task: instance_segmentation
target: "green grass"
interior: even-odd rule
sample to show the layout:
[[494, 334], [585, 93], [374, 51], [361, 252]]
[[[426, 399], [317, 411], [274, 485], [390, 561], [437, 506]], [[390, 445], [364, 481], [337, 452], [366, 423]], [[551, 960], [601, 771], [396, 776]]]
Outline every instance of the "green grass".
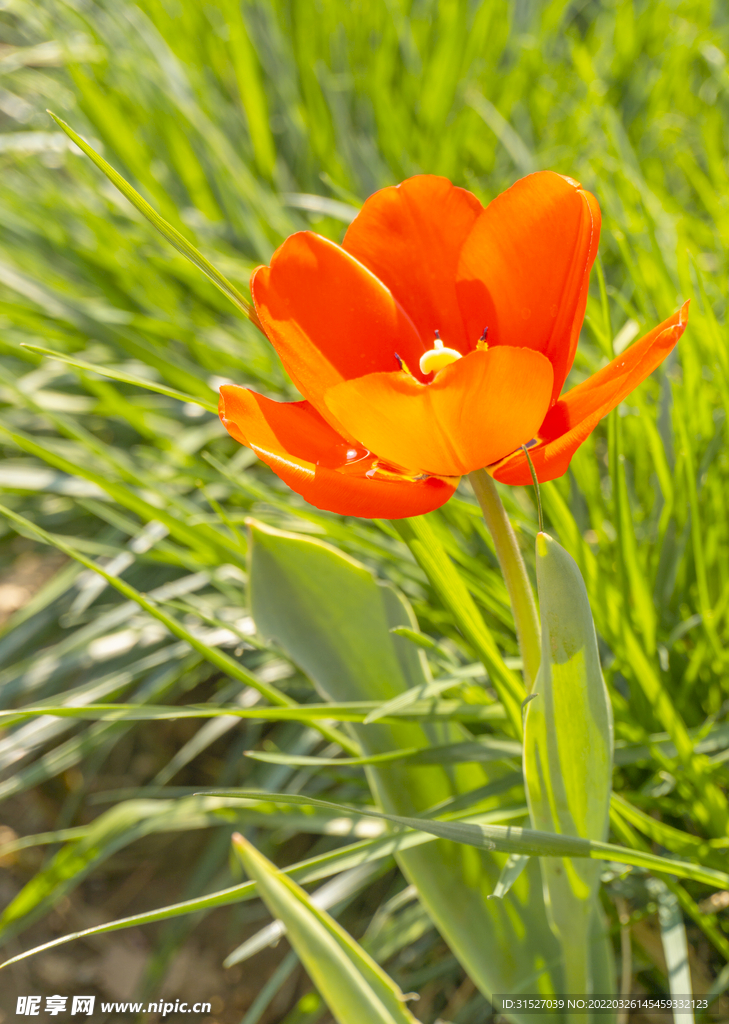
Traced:
[[[44, 111], [48, 106], [86, 139], [245, 295], [250, 271], [295, 229], [311, 228], [338, 240], [357, 205], [375, 189], [422, 171], [446, 175], [487, 201], [530, 169], [549, 168], [572, 175], [597, 195], [604, 217], [600, 256], [572, 380], [595, 371], [628, 338], [653, 326], [691, 297], [690, 325], [675, 355], [590, 437], [564, 478], [542, 488], [547, 527], [580, 563], [590, 597], [620, 742], [642, 756], [618, 758], [615, 811], [613, 841], [723, 868], [727, 833], [729, 614], [727, 246], [729, 242], [729, 16], [709, 2], [525, 2], [434, 0], [209, 1], [119, 0], [82, 4], [12, 0], [0, 8], [0, 484], [4, 504], [146, 595], [199, 641], [193, 650], [125, 595], [98, 585], [69, 561], [0, 635], [0, 705], [9, 710], [33, 703], [228, 704], [255, 681], [303, 704], [317, 700], [309, 683], [281, 654], [257, 643], [246, 608], [246, 516], [327, 539], [398, 585], [413, 602], [421, 629], [443, 641], [442, 653], [431, 652], [436, 673], [476, 666], [457, 696], [480, 684], [476, 654], [456, 630], [450, 613], [389, 524], [337, 518], [306, 506], [225, 433], [208, 406], [222, 378], [283, 398], [295, 395], [269, 345], [212, 284], [170, 247], [67, 140]], [[319, 734], [295, 720], [237, 725], [215, 717], [183, 733], [154, 733], [163, 723], [59, 718], [37, 725], [18, 723], [0, 736], [0, 797], [39, 801], [48, 842], [67, 843], [36, 877], [22, 859], [14, 878], [28, 885], [5, 925], [14, 951], [35, 944], [20, 933], [90, 878], [104, 878], [116, 854], [150, 833], [209, 830], [177, 872], [175, 900], [196, 900], [240, 882], [228, 855], [230, 833], [237, 827], [281, 865], [328, 854], [348, 841], [326, 833], [330, 817], [264, 806], [245, 814], [188, 796], [199, 788], [240, 786], [301, 791], [350, 805], [367, 797], [361, 767], [274, 765], [240, 757], [256, 744], [293, 755], [332, 755]], [[419, 990], [418, 1017], [483, 1021], [485, 1002], [464, 988], [461, 971], [392, 868], [365, 896], [351, 897], [342, 919], [406, 991]], [[472, 496], [466, 489], [430, 519], [507, 658], [518, 654], [505, 588]], [[672, 881], [696, 958], [711, 978], [719, 976], [729, 951], [729, 918], [697, 911], [710, 886]], [[200, 918], [183, 915], [150, 932], [151, 951], [140, 989], [154, 997], [166, 970]], [[616, 900], [626, 899], [637, 923], [657, 906], [643, 876], [635, 873], [603, 889], [618, 943]], [[501, 489], [530, 559], [537, 515], [529, 488]], [[668, 991], [662, 966], [645, 946], [635, 957], [638, 980], [650, 991]], [[33, 544], [3, 519], [0, 563], [6, 571]], [[114, 380], [23, 347], [43, 347], [120, 372]], [[239, 904], [229, 914], [222, 957], [241, 943], [247, 924]], [[311, 1012], [277, 1010], [289, 1023], [324, 1019], [311, 997]], [[169, 844], [145, 848], [161, 875]], [[206, 654], [205, 645], [236, 660], [237, 674]], [[119, 769], [137, 751], [146, 754], [145, 769]], [[162, 394], [129, 384], [128, 377], [152, 379]], [[147, 911], [162, 905], [152, 889], [145, 896]]]

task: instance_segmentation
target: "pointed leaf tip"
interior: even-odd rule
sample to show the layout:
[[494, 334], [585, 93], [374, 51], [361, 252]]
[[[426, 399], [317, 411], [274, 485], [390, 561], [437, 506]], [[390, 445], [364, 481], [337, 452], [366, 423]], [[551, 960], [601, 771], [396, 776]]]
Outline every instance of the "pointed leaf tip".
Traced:
[[549, 548], [549, 542], [553, 539], [545, 532], [541, 531], [537, 534], [536, 541], [536, 547], [537, 555], [542, 558], [547, 556]]
[[241, 835], [237, 834], [233, 839], [234, 847], [251, 878], [256, 881], [259, 894], [271, 913], [285, 926], [289, 940], [338, 1024], [417, 1024], [405, 1004], [405, 998], [400, 988], [338, 923], [325, 911], [315, 906], [305, 891], [282, 872]]

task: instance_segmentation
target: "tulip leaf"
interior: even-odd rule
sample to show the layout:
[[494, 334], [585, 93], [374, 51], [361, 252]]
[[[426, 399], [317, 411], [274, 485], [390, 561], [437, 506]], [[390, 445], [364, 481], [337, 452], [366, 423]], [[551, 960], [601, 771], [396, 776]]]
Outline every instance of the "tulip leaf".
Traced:
[[[308, 896], [313, 905], [323, 910], [330, 910], [334, 908], [344, 909], [352, 899], [375, 879], [389, 868], [389, 863], [376, 861], [372, 863], [366, 863], [336, 875]], [[245, 961], [267, 946], [274, 946], [287, 931], [281, 920], [275, 920], [248, 938], [228, 955], [222, 965], [227, 968]]]
[[[251, 521], [250, 556], [250, 608], [260, 636], [276, 641], [312, 680], [322, 696], [331, 701], [356, 700], [391, 702], [409, 690], [427, 687], [432, 681], [423, 652], [407, 638], [391, 632], [394, 627], [418, 628], [407, 601], [390, 586], [379, 583], [367, 568], [318, 539], [284, 532]], [[558, 945], [546, 922], [537, 862], [530, 864], [503, 900], [487, 900], [498, 881], [506, 856], [493, 852], [493, 844], [468, 829], [464, 833], [450, 823], [441, 837], [478, 848], [467, 853], [452, 842], [441, 842], [396, 853], [397, 860], [409, 881], [416, 885], [423, 906], [473, 981], [487, 997], [496, 992], [513, 990], [543, 972], [542, 982], [559, 992], [562, 979]], [[412, 765], [398, 761], [364, 766], [375, 802], [392, 820], [419, 828], [417, 815], [438, 804], [499, 781], [514, 771], [508, 762]], [[418, 723], [394, 719], [350, 725], [366, 757], [391, 751], [475, 742], [459, 723], [423, 719]], [[424, 831], [442, 828], [432, 822], [422, 826]], [[416, 704], [401, 710], [411, 712]]]
[[235, 849], [251, 879], [256, 880], [258, 893], [274, 916], [285, 926], [288, 938], [316, 987], [327, 1003], [338, 1024], [415, 1024], [415, 1019], [407, 1008], [403, 993], [382, 969], [325, 910], [318, 908], [303, 889], [263, 856], [256, 848], [240, 835], [235, 835], [233, 839]]
[[[542, 640], [541, 664], [525, 714], [524, 747], [524, 774], [532, 825], [537, 830], [594, 840], [605, 840], [608, 828], [612, 769], [613, 734], [611, 706], [601, 671], [595, 630], [585, 587], [577, 564], [561, 546], [544, 532], [537, 535], [537, 578], [540, 608]], [[545, 900], [550, 922], [564, 949], [567, 992], [591, 992], [594, 973], [590, 955], [590, 936], [600, 929], [596, 896], [599, 883], [598, 865], [568, 859], [544, 858], [541, 863]], [[611, 961], [605, 940], [593, 946], [591, 958], [604, 956], [604, 967]]]

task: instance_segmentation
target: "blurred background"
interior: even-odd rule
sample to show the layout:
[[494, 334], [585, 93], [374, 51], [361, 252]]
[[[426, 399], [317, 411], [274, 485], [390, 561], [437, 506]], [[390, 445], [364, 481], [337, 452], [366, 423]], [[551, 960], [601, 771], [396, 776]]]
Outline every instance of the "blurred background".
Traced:
[[[414, 604], [422, 629], [443, 640], [464, 670], [475, 660], [410, 556], [386, 524], [342, 520], [307, 507], [201, 408], [66, 365], [20, 345], [44, 347], [209, 399], [229, 380], [283, 399], [295, 395], [266, 340], [121, 197], [46, 115], [49, 107], [85, 138], [244, 292], [251, 271], [292, 231], [310, 228], [337, 240], [370, 192], [421, 172], [443, 174], [487, 201], [529, 171], [547, 167], [578, 179], [599, 198], [605, 227], [572, 383], [581, 380], [691, 297], [691, 324], [678, 354], [591, 437], [566, 477], [543, 489], [549, 526], [580, 562], [591, 594], [621, 742], [642, 743], [664, 729], [646, 696], [645, 671], [661, 679], [673, 712], [691, 729], [713, 728], [698, 775], [685, 779], [671, 749], [645, 746], [642, 761], [619, 769], [615, 785], [651, 815], [708, 839], [712, 829], [700, 812], [707, 780], [726, 786], [729, 559], [726, 429], [729, 370], [725, 324], [729, 230], [729, 8], [709, 0], [173, 0], [0, 0], [0, 500], [171, 608], [187, 627], [301, 701], [314, 699], [310, 685], [280, 653], [258, 645], [246, 605], [245, 517], [252, 512], [266, 522], [324, 537], [402, 587]], [[241, 880], [229, 857], [230, 833], [242, 827], [277, 863], [288, 863], [344, 842], [326, 819], [305, 833], [272, 816], [246, 820], [190, 796], [202, 787], [240, 784], [357, 799], [365, 793], [361, 769], [333, 770], [313, 780], [309, 771], [246, 761], [241, 752], [257, 745], [312, 753], [321, 737], [296, 723], [88, 722], [48, 717], [0, 733], [0, 936], [8, 956], [76, 930], [216, 891]], [[0, 704], [123, 701], [160, 705], [256, 699], [75, 563], [0, 520]], [[225, 969], [223, 960], [268, 921], [255, 900], [89, 938], [21, 963], [0, 979], [0, 1021], [14, 1017], [16, 994], [94, 993], [101, 999], [210, 999], [208, 1022], [314, 1024], [327, 1014], [285, 942]], [[412, 1008], [421, 1020], [483, 1024], [491, 1014], [392, 867], [341, 898], [335, 912], [402, 985], [422, 997]], [[489, 542], [467, 490], [433, 517], [507, 657], [517, 656], [510, 611]], [[605, 898], [636, 991], [667, 992], [666, 962], [657, 915], [665, 895], [634, 877]], [[728, 896], [686, 887], [683, 908], [695, 992], [727, 989]], [[504, 496], [528, 552], [537, 524], [530, 492], [516, 487]], [[647, 670], [626, 644], [621, 614], [639, 638]], [[713, 1019], [729, 1019], [727, 1004], [718, 1001]]]

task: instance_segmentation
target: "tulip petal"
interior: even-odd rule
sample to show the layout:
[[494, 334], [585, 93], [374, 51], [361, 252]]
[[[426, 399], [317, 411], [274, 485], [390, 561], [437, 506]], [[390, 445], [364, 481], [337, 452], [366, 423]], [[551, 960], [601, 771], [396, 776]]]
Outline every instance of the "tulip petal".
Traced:
[[[613, 409], [655, 369], [671, 351], [683, 333], [688, 319], [688, 302], [669, 318], [595, 374], [565, 394], [549, 411], [539, 431], [536, 444], [528, 449], [539, 481], [544, 482], [563, 475], [567, 470], [572, 456], [604, 416]], [[494, 478], [507, 484], [524, 485], [532, 482], [527, 460], [522, 451], [516, 451], [488, 469]]]
[[474, 349], [484, 325], [471, 337], [466, 332], [455, 289], [456, 271], [464, 242], [483, 208], [478, 199], [467, 190], [453, 186], [446, 178], [433, 175], [417, 175], [398, 185], [385, 188], [370, 196], [346, 232], [343, 247], [365, 265], [386, 285], [414, 322], [427, 348], [431, 348], [435, 330], [439, 331], [445, 343], [464, 354]]
[[279, 403], [242, 387], [227, 385], [220, 388], [220, 417], [228, 432], [239, 442], [249, 447], [293, 490], [314, 506], [340, 514], [370, 518], [401, 518], [423, 514], [440, 506], [453, 495], [459, 480], [410, 475], [380, 464], [376, 458], [360, 446], [354, 446], [333, 430], [309, 402]]
[[554, 372], [547, 358], [531, 349], [503, 347], [468, 354], [441, 371], [432, 383], [425, 386], [406, 373], [376, 373], [340, 384], [327, 393], [326, 400], [336, 417], [370, 450], [396, 465], [414, 466], [422, 471], [443, 476], [458, 476], [493, 462], [533, 436], [548, 409]]
[[585, 311], [590, 270], [597, 251], [601, 219], [597, 200], [575, 182], [549, 170], [526, 176], [492, 201], [479, 217], [463, 247], [456, 285], [468, 336], [477, 336], [488, 323], [488, 344], [528, 347], [545, 354], [554, 367], [553, 402], [558, 397], [572, 364]]
[[336, 244], [311, 232], [300, 232], [289, 237], [274, 254], [270, 267], [258, 267], [250, 281], [256, 311], [267, 336], [274, 346], [290, 378], [299, 390], [335, 428], [339, 427], [322, 401], [324, 391], [341, 381], [373, 372], [398, 369], [396, 353], [418, 374], [419, 357], [425, 349], [412, 323], [388, 290], [371, 272]]

